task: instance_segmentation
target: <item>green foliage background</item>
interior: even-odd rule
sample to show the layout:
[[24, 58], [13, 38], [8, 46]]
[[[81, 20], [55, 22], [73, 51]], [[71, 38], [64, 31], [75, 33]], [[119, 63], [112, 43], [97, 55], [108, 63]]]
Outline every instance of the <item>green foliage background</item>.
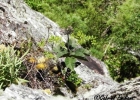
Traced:
[[135, 56], [128, 52], [133, 51], [138, 52], [140, 49], [140, 11], [140, 1], [136, 0], [128, 0], [125, 2], [120, 6], [118, 6], [118, 10], [117, 13], [108, 20], [108, 24], [112, 26], [112, 32], [113, 34], [107, 38], [113, 38], [112, 44], [115, 44], [108, 50], [112, 52], [108, 52], [109, 57], [109, 61], [106, 60], [106, 61], [109, 66], [110, 72], [111, 70], [111, 75], [119, 82], [126, 78], [127, 79], [138, 76], [140, 73], [140, 57], [136, 56]]
[[[42, 13], [54, 21], [58, 23], [61, 27], [65, 27], [72, 26], [74, 29], [73, 36], [78, 39], [79, 43], [85, 48], [91, 51], [92, 55], [104, 61], [108, 65], [110, 72], [111, 76], [116, 80], [120, 82], [124, 80], [125, 79], [129, 79], [140, 75], [140, 58], [137, 56], [132, 55], [129, 51], [138, 51], [140, 48], [139, 43], [140, 45], [140, 26], [140, 0], [25, 0], [28, 5], [33, 9]], [[109, 30], [105, 32], [108, 26], [111, 26]]]

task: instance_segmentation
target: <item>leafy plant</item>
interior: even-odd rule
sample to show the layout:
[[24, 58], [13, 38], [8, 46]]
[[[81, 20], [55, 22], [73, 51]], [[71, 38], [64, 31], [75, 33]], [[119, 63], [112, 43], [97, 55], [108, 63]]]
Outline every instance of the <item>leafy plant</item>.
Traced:
[[[65, 57], [63, 58], [65, 58], [65, 62], [64, 63], [66, 68], [61, 68], [61, 71], [64, 76], [65, 76], [65, 80], [66, 84], [71, 88], [69, 89], [75, 90], [75, 88], [79, 86], [82, 81], [79, 77], [78, 79], [78, 76], [74, 70], [74, 69], [76, 66], [76, 60], [79, 59], [86, 60], [85, 56], [89, 54], [89, 52], [83, 48], [82, 47], [78, 47], [78, 43], [76, 42], [77, 41], [71, 38], [71, 40], [69, 37], [70, 33], [67, 33], [68, 38], [66, 43], [62, 42], [64, 43], [60, 42], [56, 42], [54, 49], [55, 54], [56, 52], [57, 58]], [[72, 88], [71, 86], [72, 84]], [[65, 45], [62, 45], [63, 44]]]
[[76, 87], [80, 86], [80, 85], [82, 81], [82, 79], [78, 78], [78, 76], [75, 71], [72, 71], [69, 76], [68, 76], [66, 80], [71, 82], [75, 84]]
[[89, 36], [85, 34], [81, 31], [79, 31], [75, 34], [73, 34], [71, 35], [77, 39], [79, 44], [80, 44], [84, 47], [89, 49], [91, 47], [97, 45], [96, 37], [94, 36]]
[[77, 48], [78, 46], [76, 40], [72, 39], [69, 39], [69, 34], [67, 34], [68, 38], [66, 43], [62, 42], [62, 39], [60, 37], [56, 36], [51, 36], [48, 41], [51, 43], [55, 44], [54, 50], [55, 54], [56, 52], [57, 58], [66, 57], [65, 60], [66, 66], [72, 70], [73, 72], [75, 64], [77, 58], [78, 59], [82, 59], [86, 60], [85, 57], [86, 54], [89, 54], [89, 52], [83, 48], [82, 47], [78, 48]]
[[45, 39], [42, 39], [41, 41], [37, 43], [40, 48], [45, 46], [46, 42]]
[[53, 35], [49, 37], [48, 42], [51, 43], [59, 43], [57, 42], [61, 43], [62, 41], [61, 37], [57, 36], [53, 36]]
[[72, 70], [73, 72], [74, 68], [74, 65], [76, 61], [76, 59], [81, 59], [86, 60], [85, 55], [88, 55], [90, 53], [88, 51], [83, 48], [77, 48], [78, 46], [74, 40], [69, 40], [69, 35], [68, 38], [67, 42], [66, 42], [64, 47], [60, 46], [62, 45], [57, 44], [57, 45], [54, 49], [54, 51], [57, 55], [58, 58], [65, 57], [66, 57], [65, 60], [66, 66]]
[[140, 45], [139, 47], [140, 42], [139, 37], [140, 39], [140, 28], [138, 27], [140, 24], [140, 10], [139, 12], [140, 7], [140, 3], [138, 0], [130, 1], [132, 0], [127, 0], [120, 6], [118, 6], [118, 10], [115, 16], [114, 16], [107, 22], [112, 26], [112, 30], [113, 34], [109, 37], [109, 39], [113, 37], [112, 41], [110, 44], [110, 48], [109, 48], [106, 56], [109, 55], [105, 61], [108, 65], [111, 73], [111, 76], [116, 80], [120, 82], [124, 80], [124, 79], [128, 79], [133, 78], [139, 75], [140, 71], [140, 64], [139, 57], [136, 56], [128, 52], [131, 52], [129, 51], [139, 52]]
[[[90, 53], [86, 50], [82, 48], [78, 48], [77, 49], [78, 45], [76, 45], [76, 41], [72, 40], [69, 39], [69, 34], [67, 34], [68, 38], [67, 42], [65, 43], [65, 47], [59, 47], [61, 48], [56, 50], [56, 52], [58, 52], [58, 57], [67, 57], [65, 58], [65, 62], [67, 69], [66, 74], [67, 78], [66, 76], [66, 81], [68, 81], [65, 83], [69, 84], [67, 82], [70, 81], [70, 82], [74, 83], [74, 84], [76, 87], [80, 85], [82, 81], [79, 77], [78, 79], [78, 76], [74, 70], [75, 65], [76, 66], [75, 64], [77, 59], [81, 59], [86, 60], [85, 56]], [[67, 75], [68, 72], [71, 72], [68, 76]], [[57, 50], [61, 50], [59, 52]], [[73, 90], [71, 86], [70, 88]]]
[[0, 88], [5, 88], [10, 85], [10, 84], [15, 82], [15, 81], [19, 79], [19, 77], [18, 79], [21, 70], [25, 68], [24, 67], [22, 64], [23, 60], [24, 62], [24, 57], [27, 53], [29, 51], [25, 52], [23, 56], [19, 57], [19, 52], [17, 56], [16, 54], [16, 50], [15, 52], [14, 47], [9, 47], [9, 46], [4, 49], [6, 50], [0, 51], [0, 86], [1, 86]]
[[45, 51], [44, 53], [43, 53], [46, 58], [50, 59], [54, 59], [55, 57], [55, 55], [53, 53]]

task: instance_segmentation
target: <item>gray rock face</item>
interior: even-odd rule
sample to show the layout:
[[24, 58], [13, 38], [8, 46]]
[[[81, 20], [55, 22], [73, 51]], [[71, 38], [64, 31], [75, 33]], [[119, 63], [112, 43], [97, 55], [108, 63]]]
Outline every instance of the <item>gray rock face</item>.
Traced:
[[130, 81], [128, 81], [119, 85], [118, 87], [113, 89], [106, 94], [110, 97], [114, 97], [114, 98], [119, 96], [122, 97], [120, 96], [125, 97], [129, 99], [136, 100], [140, 100], [140, 77], [138, 77]]
[[41, 90], [32, 89], [21, 85], [16, 85], [12, 84], [9, 88], [5, 88], [7, 89], [3, 92], [1, 90], [0, 99], [1, 100], [54, 100], [58, 99], [60, 100], [64, 100], [68, 99], [66, 100], [70, 100], [72, 99], [60, 96], [54, 97], [56, 96], [52, 96], [48, 94], [47, 94]]
[[101, 68], [102, 66], [102, 68], [105, 73], [105, 75], [100, 75], [102, 74], [97, 73], [93, 70], [89, 69], [89, 68], [82, 64], [76, 68], [75, 69], [80, 78], [82, 78], [85, 83], [85, 84], [89, 85], [89, 83], [92, 88], [90, 91], [84, 90], [85, 89], [80, 87], [82, 87], [81, 85], [78, 89], [78, 93], [77, 91], [78, 97], [79, 99], [83, 98], [87, 98], [92, 95], [100, 93], [102, 91], [106, 91], [119, 85], [117, 82], [113, 81], [109, 75], [106, 67], [107, 67], [104, 63], [97, 59], [93, 57], [91, 57]]
[[107, 90], [103, 91], [100, 92], [100, 93], [93, 95], [87, 98], [90, 100], [94, 100], [92, 99], [99, 100], [103, 99], [104, 100], [104, 98], [108, 98], [110, 100], [110, 99], [113, 100], [140, 100], [140, 77], [138, 77], [132, 80], [128, 81], [127, 81], [123, 83], [120, 84], [120, 85], [112, 87], [113, 88], [108, 88]]
[[[103, 86], [95, 87], [90, 91], [86, 93], [84, 93], [84, 95], [79, 97], [71, 98], [59, 96], [54, 96], [44, 93], [42, 90], [32, 89], [25, 86], [19, 85], [12, 85], [4, 91], [0, 91], [0, 100], [57, 100], [86, 100], [109, 100], [107, 99], [116, 100], [140, 100], [140, 77], [138, 77], [130, 81], [128, 81], [119, 85], [114, 85], [108, 87], [104, 87], [104, 90], [100, 91], [100, 87], [101, 89], [102, 87]], [[81, 92], [83, 91], [82, 89]]]
[[[31, 38], [34, 43], [39, 43], [42, 39], [46, 40], [52, 35], [61, 37], [63, 41], [66, 41], [66, 37], [62, 34], [61, 30], [58, 25], [49, 19], [42, 15], [42, 14], [31, 9], [25, 4], [23, 0], [0, 0], [0, 44], [2, 43], [17, 44], [30, 39]], [[87, 62], [85, 62], [81, 61], [82, 64], [76, 68], [75, 69], [75, 70], [84, 83], [78, 88], [77, 93], [77, 97], [76, 97], [72, 99], [76, 99], [83, 100], [87, 98], [87, 100], [94, 100], [95, 95], [99, 94], [102, 95], [102, 94], [111, 96], [114, 95], [122, 94], [126, 93], [126, 92], [131, 94], [132, 97], [134, 91], [134, 96], [138, 99], [139, 99], [140, 89], [139, 91], [140, 86], [139, 81], [140, 81], [140, 77], [137, 78], [132, 81], [122, 84], [121, 85], [111, 79], [108, 72], [107, 67], [104, 63], [94, 57], [89, 56]], [[15, 100], [53, 100], [57, 98], [60, 98], [60, 100], [64, 100], [69, 99], [69, 98], [58, 96], [60, 97], [55, 97], [51, 95], [44, 94], [41, 90], [36, 90], [29, 88], [25, 86], [18, 85], [11, 85], [11, 86], [1, 93], [0, 100], [10, 100], [8, 99]], [[46, 44], [43, 49], [45, 50], [49, 50], [51, 51], [52, 49], [50, 44]], [[90, 90], [86, 88], [84, 87], [90, 87]], [[71, 96], [67, 95], [65, 95], [69, 97]], [[97, 99], [95, 100], [99, 100], [101, 99]]]
[[[42, 40], [43, 39], [47, 40], [48, 39], [50, 35], [61, 36], [64, 41], [65, 41], [64, 36], [63, 37], [60, 33], [60, 29], [59, 26], [55, 23], [38, 12], [34, 11], [27, 6], [23, 1], [24, 0], [0, 0], [0, 40], [1, 38], [0, 43], [6, 42], [5, 41], [11, 44], [15, 43], [17, 41], [22, 41], [30, 39], [28, 38], [33, 38], [35, 42], [38, 42]], [[49, 46], [47, 47], [50, 49], [51, 49]]]

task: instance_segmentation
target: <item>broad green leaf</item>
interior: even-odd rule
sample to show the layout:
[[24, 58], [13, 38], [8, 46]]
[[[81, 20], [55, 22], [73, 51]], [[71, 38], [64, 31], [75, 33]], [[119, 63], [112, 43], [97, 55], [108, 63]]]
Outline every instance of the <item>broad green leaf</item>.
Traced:
[[75, 48], [77, 48], [77, 43], [73, 40], [70, 39], [71, 43], [70, 45]]
[[55, 54], [56, 53], [58, 58], [63, 56], [64, 55], [68, 53], [66, 49], [58, 45], [58, 47], [57, 45], [54, 49]]
[[85, 57], [84, 53], [84, 49], [78, 48], [80, 49], [76, 49], [75, 54], [75, 56]]
[[66, 59], [65, 57], [65, 62], [67, 67], [70, 68], [73, 72], [75, 65], [76, 59], [73, 57], [67, 57]]
[[58, 52], [57, 55], [58, 58], [63, 56], [67, 54], [67, 51], [62, 51], [64, 52]]

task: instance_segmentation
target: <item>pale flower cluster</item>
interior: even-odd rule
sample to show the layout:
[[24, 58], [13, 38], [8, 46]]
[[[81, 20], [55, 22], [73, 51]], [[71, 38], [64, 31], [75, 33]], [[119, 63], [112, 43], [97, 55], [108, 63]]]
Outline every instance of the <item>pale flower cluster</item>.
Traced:
[[5, 45], [1, 44], [0, 45], [0, 52], [5, 51], [7, 49]]

